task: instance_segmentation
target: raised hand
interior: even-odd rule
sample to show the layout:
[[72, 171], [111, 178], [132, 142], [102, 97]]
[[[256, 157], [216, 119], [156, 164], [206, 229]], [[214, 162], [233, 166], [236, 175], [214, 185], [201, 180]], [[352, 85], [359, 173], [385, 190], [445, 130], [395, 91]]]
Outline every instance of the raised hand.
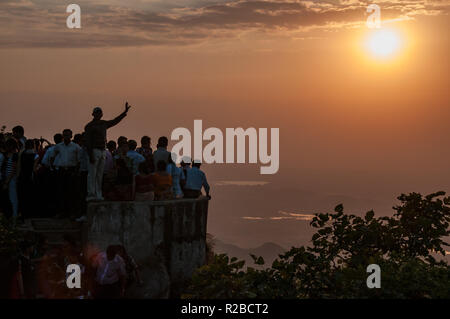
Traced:
[[129, 102], [126, 102], [125, 107], [125, 112], [129, 112], [128, 111], [131, 107], [132, 106], [127, 103]]

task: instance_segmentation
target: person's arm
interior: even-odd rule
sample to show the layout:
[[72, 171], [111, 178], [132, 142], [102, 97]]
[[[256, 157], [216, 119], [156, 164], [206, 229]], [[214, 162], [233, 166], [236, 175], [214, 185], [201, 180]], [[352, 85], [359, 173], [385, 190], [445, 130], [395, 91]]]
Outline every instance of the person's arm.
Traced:
[[53, 153], [49, 160], [50, 166], [52, 168], [54, 168], [54, 161], [56, 157], [59, 153], [60, 152], [58, 146], [59, 145], [55, 145], [54, 150], [53, 148]]
[[77, 152], [76, 156], [77, 166], [76, 164], [77, 168], [77, 172], [79, 169], [81, 164], [82, 156], [81, 158], [82, 154], [82, 150], [81, 146], [80, 146], [76, 144], [77, 146]]
[[206, 174], [203, 173], [203, 177], [202, 186], [204, 187], [206, 194], [206, 196], [210, 199], [211, 197], [209, 193], [210, 191], [210, 187], [207, 181]]
[[[46, 145], [51, 145], [51, 143], [46, 139], [41, 137], [41, 139], [40, 137], [41, 142], [45, 142], [48, 144]], [[42, 147], [43, 149], [43, 144]]]
[[38, 170], [39, 166], [39, 159], [40, 159], [38, 155], [36, 154], [33, 165], [33, 171], [35, 174]]
[[131, 107], [128, 103], [127, 101], [125, 105], [125, 110], [118, 116], [112, 120], [108, 121], [106, 121], [107, 128], [109, 128], [116, 125], [127, 115], [128, 111]]

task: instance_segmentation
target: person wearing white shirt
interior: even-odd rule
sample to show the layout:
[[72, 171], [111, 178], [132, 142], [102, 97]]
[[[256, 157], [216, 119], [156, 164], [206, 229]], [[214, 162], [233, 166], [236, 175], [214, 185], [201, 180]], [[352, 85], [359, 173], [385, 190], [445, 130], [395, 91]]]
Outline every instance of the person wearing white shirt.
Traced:
[[[78, 180], [78, 169], [80, 161], [82, 148], [79, 145], [71, 141], [72, 137], [72, 131], [66, 128], [63, 132], [63, 142], [56, 145], [54, 149], [54, 154], [59, 157], [57, 168], [57, 181], [60, 204], [59, 207], [59, 214], [68, 216], [76, 214], [75, 210], [77, 206], [76, 200]], [[51, 167], [54, 163], [51, 158]]]
[[54, 150], [55, 146], [63, 141], [63, 137], [62, 134], [58, 133], [56, 134], [55, 134], [53, 138], [55, 143], [55, 145], [49, 146], [46, 151], [41, 161], [41, 164], [48, 169], [53, 170], [51, 162], [53, 159], [53, 165], [58, 165], [58, 157], [60, 156], [55, 156]]
[[194, 161], [192, 164], [192, 168], [186, 171], [186, 181], [184, 189], [184, 198], [197, 198], [201, 195], [201, 191], [202, 187], [205, 189], [206, 195], [209, 199], [211, 198], [210, 193], [210, 187], [207, 181], [206, 176], [204, 172], [200, 170], [201, 163], [198, 161]]
[[138, 173], [139, 164], [145, 161], [145, 160], [144, 156], [143, 156], [136, 151], [137, 143], [135, 140], [129, 140], [128, 143], [129, 150], [126, 155], [132, 160], [132, 171], [135, 177]]
[[95, 278], [94, 299], [113, 299], [122, 297], [125, 291], [126, 273], [126, 266], [124, 260], [117, 253], [117, 246], [110, 245], [105, 252], [98, 254], [94, 260], [93, 267], [96, 269]]

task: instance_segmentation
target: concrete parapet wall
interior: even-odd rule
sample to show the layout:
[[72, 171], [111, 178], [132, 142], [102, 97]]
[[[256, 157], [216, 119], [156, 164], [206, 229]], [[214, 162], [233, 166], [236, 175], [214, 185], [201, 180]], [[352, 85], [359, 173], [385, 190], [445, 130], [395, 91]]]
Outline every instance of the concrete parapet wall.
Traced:
[[208, 200], [205, 196], [198, 199], [184, 199], [164, 201], [132, 202], [113, 202], [109, 201], [90, 203], [88, 207], [87, 220], [84, 232], [84, 242], [89, 246], [104, 251], [108, 245], [117, 244], [123, 245], [139, 265], [153, 265], [158, 264], [158, 268], [165, 267], [170, 280], [170, 286], [178, 286], [191, 277], [194, 270], [205, 263], [206, 255], [206, 237], [208, 206]]

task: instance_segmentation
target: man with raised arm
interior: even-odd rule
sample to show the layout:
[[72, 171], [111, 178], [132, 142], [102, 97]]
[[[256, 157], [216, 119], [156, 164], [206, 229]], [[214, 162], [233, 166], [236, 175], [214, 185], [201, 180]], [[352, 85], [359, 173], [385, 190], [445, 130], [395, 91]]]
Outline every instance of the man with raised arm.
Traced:
[[102, 191], [102, 182], [104, 170], [105, 160], [106, 133], [107, 129], [119, 123], [126, 115], [131, 106], [126, 102], [124, 111], [119, 116], [112, 120], [107, 121], [101, 119], [103, 115], [102, 109], [96, 106], [93, 110], [93, 120], [85, 126], [86, 150], [87, 150], [90, 161], [88, 169], [87, 186], [87, 201], [99, 200], [99, 201], [103, 200]]

